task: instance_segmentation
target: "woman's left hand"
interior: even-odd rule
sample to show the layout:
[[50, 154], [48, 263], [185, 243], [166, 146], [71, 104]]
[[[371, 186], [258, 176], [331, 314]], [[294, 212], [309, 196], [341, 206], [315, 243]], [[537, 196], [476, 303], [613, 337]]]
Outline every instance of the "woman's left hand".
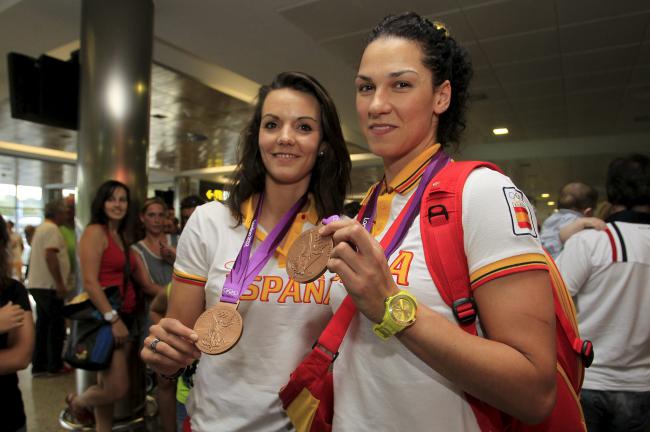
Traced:
[[359, 222], [353, 219], [342, 219], [325, 225], [320, 231], [321, 236], [333, 235], [334, 247], [328, 263], [328, 268], [339, 275], [346, 289], [360, 311], [370, 320], [377, 323], [382, 321], [385, 309], [385, 299], [399, 291], [390, 272], [382, 247]]
[[129, 332], [127, 328], [122, 319], [118, 319], [118, 320], [111, 324], [114, 341], [115, 345], [118, 347], [122, 346], [126, 341], [129, 335]]

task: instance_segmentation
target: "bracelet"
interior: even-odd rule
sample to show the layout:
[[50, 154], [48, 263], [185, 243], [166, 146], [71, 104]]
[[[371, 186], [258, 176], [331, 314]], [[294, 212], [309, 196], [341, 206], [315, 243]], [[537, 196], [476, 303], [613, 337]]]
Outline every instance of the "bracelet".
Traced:
[[160, 373], [159, 375], [163, 378], [169, 381], [171, 381], [175, 380], [182, 375], [185, 370], [184, 366], [183, 368], [181, 368], [175, 373], [171, 375], [167, 375]]
[[118, 313], [115, 318], [114, 317], [112, 321], [110, 321], [110, 323], [111, 325], [117, 323], [121, 318]]

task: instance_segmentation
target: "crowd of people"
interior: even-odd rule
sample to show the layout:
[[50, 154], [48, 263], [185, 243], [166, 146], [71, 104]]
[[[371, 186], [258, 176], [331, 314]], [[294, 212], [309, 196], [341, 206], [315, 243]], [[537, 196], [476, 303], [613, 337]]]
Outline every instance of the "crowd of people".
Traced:
[[[226, 202], [205, 202], [195, 195], [182, 200], [179, 223], [161, 198], [146, 199], [139, 211], [142, 235], [135, 240], [128, 229], [131, 204], [129, 186], [115, 180], [106, 181], [92, 201], [91, 218], [77, 245], [67, 230], [74, 207], [68, 200], [47, 203], [44, 222], [33, 232], [27, 287], [38, 305], [35, 328], [14, 255], [18, 241], [10, 230], [1, 225], [0, 301], [0, 381], [2, 405], [13, 407], [9, 430], [24, 430], [25, 418], [15, 373], [32, 362], [32, 375], [61, 373], [65, 324], [61, 311], [68, 292], [74, 288], [70, 270], [78, 256], [84, 290], [111, 330], [115, 344], [109, 368], [98, 372], [97, 384], [66, 398], [69, 418], [107, 432], [113, 427], [113, 404], [129, 392], [128, 355], [134, 348], [157, 375], [161, 425], [164, 431], [292, 430], [292, 426], [277, 394], [340, 306], [350, 300], [357, 310], [334, 362], [333, 430], [448, 430], [481, 430], [470, 396], [523, 423], [541, 423], [556, 405], [556, 363], [554, 303], [544, 247], [555, 259], [576, 305], [580, 333], [596, 347], [593, 363], [586, 372], [581, 400], [588, 431], [646, 431], [650, 424], [650, 304], [650, 169], [648, 156], [632, 155], [613, 160], [606, 175], [607, 214], [597, 214], [598, 189], [580, 182], [569, 183], [559, 192], [558, 211], [545, 221], [539, 234], [534, 209], [509, 177], [485, 166], [470, 173], [462, 188], [462, 233], [473, 306], [479, 311], [479, 334], [464, 332], [433, 281], [427, 265], [418, 216], [419, 197], [435, 174], [451, 163], [444, 149], [461, 141], [473, 68], [467, 53], [444, 26], [412, 13], [387, 16], [369, 33], [354, 81], [358, 119], [370, 150], [383, 160], [384, 175], [368, 192], [360, 207], [343, 204], [350, 185], [351, 164], [334, 101], [316, 78], [302, 72], [282, 72], [259, 90], [254, 112], [242, 136], [240, 156]], [[298, 283], [286, 274], [288, 252], [295, 239], [313, 229], [333, 243], [326, 272], [313, 282]], [[198, 320], [224, 321], [226, 316], [243, 321], [243, 336], [217, 356], [205, 350]], [[119, 287], [120, 301], [114, 305], [104, 292], [107, 287]], [[395, 319], [394, 307], [409, 315], [408, 319]], [[212, 344], [223, 343], [223, 336], [210, 335]], [[325, 224], [326, 217], [345, 214], [349, 215]], [[385, 257], [383, 245], [397, 243]]]

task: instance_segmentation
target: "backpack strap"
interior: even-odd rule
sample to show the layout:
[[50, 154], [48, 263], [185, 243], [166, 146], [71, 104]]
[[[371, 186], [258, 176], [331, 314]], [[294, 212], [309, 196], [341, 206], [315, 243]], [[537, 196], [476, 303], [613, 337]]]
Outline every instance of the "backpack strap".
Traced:
[[[462, 223], [462, 193], [467, 178], [472, 171], [483, 166], [501, 172], [497, 166], [488, 162], [471, 161], [450, 163], [435, 176], [422, 198], [420, 212], [420, 229], [426, 264], [432, 278], [442, 298], [451, 309], [461, 328], [470, 334], [477, 335], [476, 320], [478, 312], [471, 292], [467, 259], [464, 249], [464, 237]], [[478, 424], [482, 431], [496, 431], [503, 430], [507, 420], [499, 410], [465, 392], [465, 397], [472, 409]]]
[[478, 311], [471, 293], [467, 260], [464, 249], [462, 218], [462, 193], [467, 178], [472, 171], [478, 168], [485, 167], [501, 172], [497, 166], [487, 162], [469, 161], [467, 162], [455, 162], [448, 165], [435, 176], [422, 198], [420, 213], [420, 229], [425, 255], [426, 264], [434, 282], [446, 304], [452, 308], [454, 315], [462, 328], [469, 333], [476, 335], [477, 331], [475, 323]]

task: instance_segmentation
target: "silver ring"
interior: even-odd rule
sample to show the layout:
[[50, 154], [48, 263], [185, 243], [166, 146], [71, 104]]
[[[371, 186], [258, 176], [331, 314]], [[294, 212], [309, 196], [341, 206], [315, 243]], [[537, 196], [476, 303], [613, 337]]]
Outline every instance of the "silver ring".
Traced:
[[150, 343], [149, 347], [153, 353], [157, 353], [156, 347], [157, 345], [160, 341], [160, 339], [156, 338]]

